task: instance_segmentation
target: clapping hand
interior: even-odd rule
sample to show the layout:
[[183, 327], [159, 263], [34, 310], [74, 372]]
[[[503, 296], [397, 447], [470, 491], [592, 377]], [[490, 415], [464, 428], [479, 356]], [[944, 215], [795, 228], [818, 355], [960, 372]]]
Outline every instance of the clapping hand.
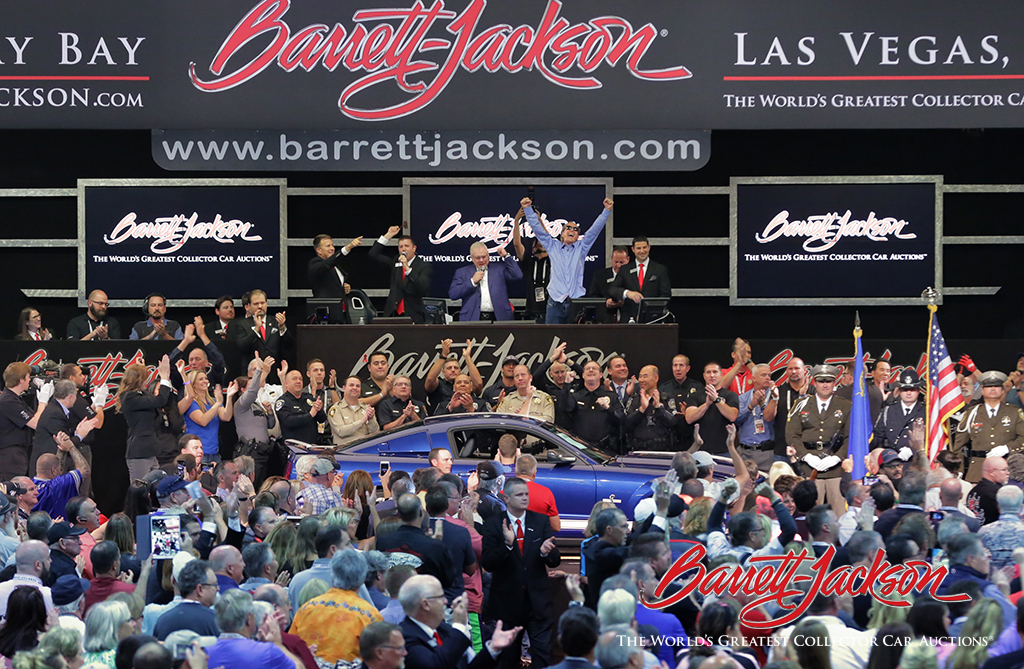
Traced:
[[548, 537], [542, 544], [540, 548], [540, 556], [545, 557], [549, 555], [551, 551], [555, 549], [555, 544], [554, 537]]
[[221, 384], [215, 385], [214, 396], [215, 402], [218, 404], [223, 404], [224, 400], [224, 394]]
[[279, 330], [284, 330], [286, 321], [286, 312], [279, 312], [275, 314], [276, 322]]
[[239, 389], [237, 382], [233, 380], [230, 383], [226, 392], [226, 396], [229, 398], [233, 397], [234, 395], [238, 393]]
[[441, 354], [442, 359], [447, 359], [450, 353], [450, 351], [453, 341], [452, 339], [443, 339], [441, 342], [442, 353]]
[[373, 419], [375, 412], [374, 408], [370, 406], [367, 406], [365, 412], [363, 421], [363, 425]]
[[516, 542], [516, 536], [506, 516], [503, 520], [502, 530], [506, 545], [511, 546]]

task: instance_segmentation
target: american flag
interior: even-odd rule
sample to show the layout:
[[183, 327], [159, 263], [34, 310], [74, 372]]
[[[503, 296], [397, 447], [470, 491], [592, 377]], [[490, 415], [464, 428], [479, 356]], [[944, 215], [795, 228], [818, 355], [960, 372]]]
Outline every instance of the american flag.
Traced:
[[927, 438], [929, 459], [933, 461], [935, 457], [947, 444], [948, 438], [946, 420], [965, 405], [958, 385], [955, 370], [943, 338], [936, 314], [932, 311], [930, 320], [928, 349], [927, 392], [928, 415]]

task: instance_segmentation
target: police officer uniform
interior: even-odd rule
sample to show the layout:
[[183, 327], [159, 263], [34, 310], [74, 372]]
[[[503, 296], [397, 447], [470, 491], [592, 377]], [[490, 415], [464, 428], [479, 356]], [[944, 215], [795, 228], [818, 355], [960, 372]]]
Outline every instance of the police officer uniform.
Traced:
[[333, 405], [327, 413], [327, 417], [333, 436], [333, 443], [337, 446], [345, 445], [359, 439], [376, 433], [380, 430], [380, 426], [374, 418], [363, 423], [364, 416], [369, 407], [363, 404], [350, 405], [345, 401]]
[[[965, 479], [973, 484], [982, 481], [983, 461], [993, 449], [999, 449], [996, 453], [1003, 456], [1024, 450], [1024, 413], [1020, 409], [1007, 404], [1004, 396], [993, 412], [984, 401], [970, 408], [964, 418], [957, 427], [952, 451], [961, 453], [969, 464]], [[1002, 386], [1008, 377], [997, 370], [984, 373], [980, 380], [982, 387]]]
[[281, 427], [282, 438], [298, 440], [310, 444], [318, 444], [319, 436], [317, 424], [326, 420], [323, 409], [313, 417], [310, 412], [316, 399], [311, 394], [304, 392], [298, 397], [290, 392], [285, 392], [275, 403], [274, 408]]
[[629, 439], [629, 450], [656, 451], [667, 451], [671, 449], [671, 431], [677, 419], [675, 415], [667, 408], [665, 403], [659, 400], [657, 408], [653, 399], [649, 401], [645, 411], [641, 411], [641, 395], [638, 391], [628, 399], [624, 427]]
[[8, 388], [0, 392], [0, 479], [8, 481], [17, 476], [25, 476], [28, 471], [28, 456], [34, 432], [26, 425], [35, 416], [23, 399]]
[[[525, 398], [517, 392], [509, 394], [498, 404], [496, 411], [503, 413], [513, 413], [530, 415], [539, 419], [554, 422], [555, 416], [555, 406], [553, 398], [548, 394], [540, 390], [535, 390], [532, 395]], [[530, 404], [524, 412], [524, 406], [528, 400]]]
[[[620, 426], [624, 418], [624, 409], [616, 393], [601, 386], [592, 391], [584, 387], [574, 390], [564, 389], [560, 403], [571, 420], [570, 431], [592, 443], [606, 445], [612, 452], [619, 453], [619, 438]], [[608, 408], [601, 406], [600, 398], [608, 398]]]
[[686, 407], [695, 404], [697, 396], [705, 389], [696, 381], [685, 377], [682, 382], [677, 381], [674, 377], [660, 385], [658, 389], [660, 396], [670, 412], [679, 416], [672, 431], [672, 442], [673, 450], [688, 450], [693, 443], [693, 425], [689, 424], [682, 415], [685, 411]]
[[[818, 504], [824, 503], [826, 499], [839, 516], [845, 509], [845, 502], [840, 490], [840, 483], [843, 475], [842, 462], [847, 456], [847, 447], [851, 402], [834, 394], [826, 401], [823, 412], [818, 406], [823, 402], [816, 393], [800, 399], [794, 406], [788, 417], [786, 429], [787, 444], [795, 449], [798, 459], [804, 462], [817, 472], [815, 480], [818, 491]], [[840, 369], [831, 365], [821, 365], [811, 369], [811, 376], [817, 381], [835, 381]]]
[[403, 400], [397, 397], [391, 396], [379, 402], [375, 407], [376, 413], [376, 420], [381, 428], [390, 423], [398, 419], [404, 412], [408, 404], [412, 402], [417, 420], [421, 420], [428, 415], [426, 407], [424, 403], [411, 397], [409, 400]]
[[[463, 405], [459, 404], [453, 409], [449, 409], [449, 405], [451, 401], [451, 396], [444, 404], [437, 405], [434, 409], [433, 415], [448, 415], [466, 413], [470, 413]], [[473, 408], [472, 412], [481, 412], [487, 410], [487, 404], [478, 396], [471, 393], [472, 404]]]
[[331, 432], [326, 417], [326, 413], [334, 403], [332, 390], [325, 384], [322, 388], [316, 391], [312, 391], [309, 384], [302, 389], [302, 393], [311, 395], [314, 399], [321, 398], [323, 405], [322, 414], [325, 419], [316, 421], [317, 431], [317, 442], [312, 442], [322, 446], [330, 446], [332, 442]]
[[[894, 404], [883, 404], [874, 426], [872, 448], [887, 448], [899, 451], [910, 446], [910, 434], [916, 421], [924, 422], [926, 414], [925, 404], [920, 394], [918, 400], [908, 408], [899, 396]], [[918, 375], [913, 369], [905, 369], [899, 376], [897, 386], [898, 390], [892, 394], [896, 395], [901, 391], [909, 389], [921, 390], [922, 384]]]

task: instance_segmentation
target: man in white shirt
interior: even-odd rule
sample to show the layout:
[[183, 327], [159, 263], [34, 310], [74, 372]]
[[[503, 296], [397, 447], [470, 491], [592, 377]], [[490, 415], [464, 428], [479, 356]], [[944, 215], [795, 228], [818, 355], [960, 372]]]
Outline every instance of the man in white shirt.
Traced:
[[42, 576], [48, 574], [51, 562], [49, 547], [41, 541], [33, 540], [27, 540], [20, 545], [15, 554], [16, 564], [16, 573], [12, 579], [0, 584], [0, 617], [6, 617], [8, 598], [15, 588], [26, 585], [37, 588], [43, 595], [47, 612], [54, 607], [50, 588], [43, 585]]
[[448, 296], [454, 300], [461, 300], [460, 321], [472, 321], [481, 320], [492, 321], [512, 320], [513, 315], [508, 296], [507, 282], [520, 280], [523, 275], [513, 256], [509, 255], [504, 247], [499, 248], [497, 252], [502, 261], [497, 267], [491, 269], [489, 251], [486, 245], [481, 242], [475, 242], [470, 248], [471, 266], [459, 268], [454, 274]]

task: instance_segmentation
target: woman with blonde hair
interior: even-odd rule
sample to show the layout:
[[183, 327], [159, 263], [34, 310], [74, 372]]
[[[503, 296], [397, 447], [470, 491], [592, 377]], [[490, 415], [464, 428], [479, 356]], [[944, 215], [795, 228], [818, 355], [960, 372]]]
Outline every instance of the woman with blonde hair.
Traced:
[[55, 627], [40, 636], [38, 646], [32, 651], [17, 652], [13, 660], [13, 669], [76, 669], [83, 665], [82, 652], [82, 637], [76, 630], [59, 627]]
[[706, 542], [708, 529], [707, 525], [711, 510], [713, 507], [713, 500], [709, 497], [699, 497], [692, 500], [686, 515], [686, 520], [683, 527], [683, 533], [690, 536], [695, 537], [702, 542]]
[[215, 386], [213, 397], [210, 393], [210, 382], [206, 372], [201, 370], [194, 370], [188, 374], [184, 387], [185, 391], [178, 403], [178, 408], [185, 420], [185, 431], [198, 436], [203, 444], [203, 463], [220, 462], [219, 447], [219, 428], [221, 421], [231, 421], [233, 414], [233, 397], [238, 391], [238, 383], [232, 380], [225, 394], [220, 385]]
[[318, 516], [305, 516], [298, 524], [294, 552], [291, 558], [291, 562], [296, 569], [292, 574], [310, 568], [318, 556], [315, 543], [316, 536], [323, 523], [322, 519]]
[[951, 652], [944, 669], [978, 669], [989, 659], [988, 648], [1003, 631], [1003, 620], [1002, 609], [996, 600], [989, 598], [981, 598], [971, 609], [960, 633], [958, 646]]
[[293, 574], [298, 572], [294, 561], [298, 535], [298, 530], [292, 522], [278, 522], [267, 535], [264, 541], [269, 545], [280, 564], [279, 571]]
[[325, 525], [338, 525], [347, 532], [353, 543], [356, 543], [356, 532], [358, 524], [358, 520], [355, 509], [341, 507], [334, 507], [324, 512], [320, 516]]
[[160, 382], [156, 394], [145, 392], [150, 373], [145, 364], [131, 364], [126, 367], [120, 384], [114, 406], [118, 413], [123, 413], [127, 424], [127, 441], [126, 458], [130, 480], [143, 480], [146, 474], [159, 467], [157, 456], [161, 451], [161, 442], [157, 429], [157, 420], [161, 416], [160, 409], [166, 405], [171, 395], [170, 364], [168, 356], [163, 355], [157, 367]]

